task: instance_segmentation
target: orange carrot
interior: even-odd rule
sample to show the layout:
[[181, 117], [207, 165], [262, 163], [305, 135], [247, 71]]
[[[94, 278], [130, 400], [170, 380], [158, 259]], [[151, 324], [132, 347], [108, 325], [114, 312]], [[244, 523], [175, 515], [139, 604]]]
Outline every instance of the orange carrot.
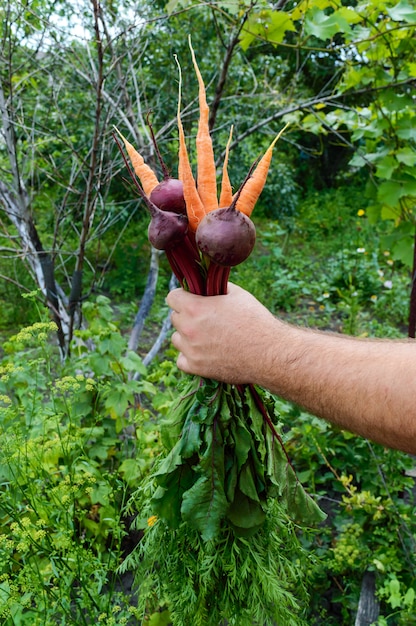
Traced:
[[228, 167], [229, 151], [232, 138], [233, 126], [231, 126], [229, 137], [226, 146], [225, 156], [223, 166], [221, 189], [219, 203], [219, 207], [224, 208], [231, 206], [233, 196], [231, 183], [229, 178], [228, 171]]
[[197, 76], [199, 87], [199, 114], [200, 114], [196, 141], [197, 153], [197, 186], [199, 194], [207, 213], [218, 208], [216, 176], [216, 169], [212, 141], [209, 129], [209, 109], [206, 99], [206, 93], [203, 79], [198, 66], [193, 48], [189, 36], [189, 45], [195, 70]]
[[132, 145], [127, 140], [116, 127], [114, 127], [117, 132], [123, 141], [134, 170], [140, 181], [143, 189], [146, 195], [149, 197], [152, 191], [159, 183], [156, 175], [150, 167], [145, 163], [143, 158]]
[[200, 222], [205, 215], [205, 211], [204, 206], [198, 192], [192, 171], [187, 150], [184, 132], [180, 114], [181, 100], [181, 95], [182, 79], [180, 66], [176, 56], [174, 56], [179, 70], [179, 92], [177, 114], [177, 121], [179, 134], [178, 175], [183, 184], [183, 189], [190, 231], [191, 230], [195, 232]]
[[279, 133], [273, 141], [263, 156], [258, 163], [250, 178], [246, 181], [238, 199], [235, 208], [250, 217], [256, 203], [265, 185], [267, 176], [271, 161], [274, 146], [288, 125], [288, 123]]

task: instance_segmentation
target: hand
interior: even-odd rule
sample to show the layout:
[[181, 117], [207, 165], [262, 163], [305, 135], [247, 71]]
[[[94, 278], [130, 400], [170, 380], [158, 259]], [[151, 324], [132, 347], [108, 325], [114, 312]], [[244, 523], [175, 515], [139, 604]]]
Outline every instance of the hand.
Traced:
[[277, 321], [269, 311], [249, 293], [234, 284], [229, 284], [228, 294], [208, 297], [195, 295], [178, 288], [168, 294], [167, 303], [172, 309], [171, 320], [176, 330], [172, 336], [172, 343], [179, 351], [177, 362], [179, 368], [186, 372], [226, 382], [238, 383], [257, 382], [259, 360], [272, 343], [266, 339]]

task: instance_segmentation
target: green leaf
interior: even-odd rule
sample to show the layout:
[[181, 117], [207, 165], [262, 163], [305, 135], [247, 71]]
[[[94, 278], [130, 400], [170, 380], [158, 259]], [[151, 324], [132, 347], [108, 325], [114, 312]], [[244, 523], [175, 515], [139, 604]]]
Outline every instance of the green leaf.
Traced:
[[239, 488], [244, 495], [248, 496], [251, 500], [255, 501], [260, 502], [253, 473], [253, 469], [249, 463], [246, 463], [242, 468], [240, 473], [238, 482]]
[[234, 446], [235, 459], [237, 463], [237, 469], [239, 470], [246, 461], [252, 444], [252, 438], [249, 432], [243, 423], [234, 421], [231, 424], [230, 428], [235, 447]]
[[248, 529], [257, 529], [262, 525], [267, 515], [258, 501], [254, 501], [237, 489], [234, 500], [227, 513], [227, 517], [236, 527]]
[[130, 372], [133, 371], [145, 376], [147, 372], [147, 367], [143, 364], [142, 360], [138, 354], [132, 351], [128, 351], [128, 353], [120, 358], [120, 362], [125, 370]]
[[200, 433], [201, 425], [193, 420], [191, 415], [188, 414], [188, 416], [186, 420], [182, 431], [181, 438], [179, 443], [180, 451], [182, 458], [188, 458], [198, 451], [201, 444], [201, 440]]
[[118, 469], [119, 472], [123, 477], [129, 486], [136, 486], [141, 478], [143, 477], [143, 472], [146, 467], [146, 460], [139, 458], [127, 458], [129, 459], [124, 459]]
[[413, 253], [414, 243], [411, 237], [406, 238], [405, 237], [398, 241], [392, 246], [392, 255], [394, 259], [400, 261], [410, 269], [412, 269], [414, 252]]
[[229, 457], [228, 460], [225, 460], [225, 472], [224, 491], [228, 502], [233, 502], [235, 495], [235, 491], [237, 486], [238, 476], [238, 472], [237, 465], [234, 461], [234, 458]]
[[169, 0], [169, 1], [165, 6], [165, 11], [170, 15], [175, 11], [190, 4], [189, 0]]
[[112, 418], [122, 417], [127, 409], [134, 401], [135, 394], [141, 391], [141, 385], [140, 381], [131, 380], [123, 383], [119, 382], [112, 387], [106, 392], [105, 407], [109, 412]]
[[315, 9], [309, 12], [305, 21], [305, 32], [322, 40], [330, 39], [336, 34], [340, 32], [345, 33], [350, 33], [351, 28], [349, 23], [341, 11], [335, 11], [328, 15], [323, 11]]
[[192, 469], [189, 465], [182, 465], [173, 472], [163, 477], [163, 486], [159, 486], [156, 490], [151, 500], [154, 513], [160, 516], [172, 528], [177, 528], [180, 524], [182, 520], [181, 511], [181, 506], [183, 494], [189, 490], [194, 483], [195, 475]]
[[179, 399], [172, 404], [170, 412], [167, 418], [162, 422], [161, 429], [161, 437], [163, 445], [169, 450], [174, 447], [180, 437], [184, 423], [195, 401], [195, 391], [194, 386], [188, 386], [183, 390], [183, 394]]
[[414, 237], [415, 227], [411, 222], [401, 222], [394, 230], [391, 234], [387, 235], [382, 238], [382, 244], [385, 249], [390, 250], [394, 259], [400, 261], [410, 268], [412, 268], [413, 260]]
[[389, 205], [382, 205], [381, 207], [381, 211], [379, 211], [380, 218], [383, 220], [392, 220], [396, 221], [399, 219], [400, 215], [400, 209], [397, 207], [393, 207]]
[[378, 197], [379, 201], [393, 207], [398, 206], [400, 198], [405, 194], [402, 182], [394, 181], [387, 181], [380, 184], [378, 191]]
[[416, 166], [416, 151], [409, 146], [405, 146], [405, 147], [398, 149], [395, 154], [398, 161], [410, 167]]
[[397, 120], [396, 125], [396, 133], [399, 138], [405, 140], [413, 140], [416, 135], [416, 117], [404, 116]]
[[168, 610], [164, 610], [164, 611], [153, 613], [150, 617], [149, 621], [148, 622], [148, 626], [167, 626], [171, 623], [171, 619], [170, 614]]
[[99, 354], [109, 354], [117, 358], [121, 358], [122, 354], [126, 348], [126, 343], [124, 338], [117, 332], [114, 332], [102, 338], [97, 347]]
[[415, 601], [416, 593], [415, 595], [415, 590], [411, 587], [409, 587], [406, 592], [404, 596], [403, 601], [404, 606], [408, 607], [412, 607]]
[[240, 39], [240, 45], [245, 51], [255, 39], [260, 38], [266, 40], [275, 45], [282, 42], [286, 32], [296, 30], [292, 20], [288, 13], [282, 11], [262, 10], [258, 12], [251, 12], [242, 31]]
[[388, 601], [393, 609], [401, 606], [400, 583], [395, 577], [389, 583], [389, 589], [390, 595]]
[[181, 511], [183, 520], [189, 523], [190, 526], [200, 531], [203, 538], [206, 541], [214, 538], [218, 535], [221, 521], [225, 515], [228, 507], [228, 503], [223, 490], [223, 480], [214, 467], [209, 478], [204, 475], [200, 477], [192, 487], [184, 494], [182, 502]]
[[162, 484], [162, 479], [158, 477], [162, 477], [175, 471], [176, 467], [177, 467], [182, 463], [181, 448], [182, 445], [180, 439], [165, 458], [163, 458], [158, 465], [154, 475], [158, 479], [158, 483]]
[[392, 156], [384, 156], [377, 162], [377, 166], [376, 175], [380, 178], [390, 179], [393, 173], [394, 173], [398, 166], [397, 160]]
[[94, 485], [91, 491], [91, 501], [93, 505], [98, 503], [104, 506], [109, 504], [109, 496], [111, 492], [111, 488], [109, 484], [102, 482], [98, 482], [100, 483]]
[[412, 6], [404, 0], [399, 0], [401, 1], [394, 6], [386, 9], [387, 13], [393, 20], [398, 21], [403, 21], [412, 24], [416, 24], [416, 10], [412, 4]]
[[225, 517], [228, 506], [228, 502], [225, 495], [224, 486], [225, 478], [224, 449], [221, 434], [215, 422], [205, 433], [206, 450], [195, 470], [201, 474], [193, 486], [184, 494], [181, 509], [183, 520], [188, 522], [193, 527], [199, 530], [205, 540], [212, 539], [218, 534], [221, 520]]
[[292, 32], [297, 31], [288, 13], [281, 11], [273, 11], [271, 13], [269, 21], [266, 28], [266, 40], [275, 45], [281, 43], [284, 39], [286, 32]]
[[313, 499], [306, 493], [296, 475], [294, 470], [286, 456], [280, 441], [279, 442], [270, 430], [266, 436], [266, 440], [268, 447], [268, 459], [267, 468], [270, 479], [277, 487], [281, 497], [282, 503], [286, 508], [288, 514], [293, 520], [310, 525], [314, 525], [324, 520], [326, 516]]

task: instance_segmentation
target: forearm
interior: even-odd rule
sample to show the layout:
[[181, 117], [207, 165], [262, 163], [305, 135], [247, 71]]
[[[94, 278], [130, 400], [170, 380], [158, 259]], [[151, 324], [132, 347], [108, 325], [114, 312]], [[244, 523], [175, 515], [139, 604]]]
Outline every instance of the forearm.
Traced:
[[415, 454], [416, 450], [416, 345], [411, 341], [364, 340], [288, 326], [276, 320], [274, 332], [275, 340], [268, 350], [267, 357], [262, 359], [256, 382], [275, 393], [303, 407], [310, 412], [326, 419], [336, 425], [389, 447], [396, 448]]
[[228, 295], [206, 298], [175, 290], [168, 297], [168, 302], [173, 309], [172, 320], [176, 330], [171, 340], [179, 351], [178, 366], [186, 372], [231, 383], [255, 383], [323, 418], [338, 426], [387, 446], [416, 454], [416, 344], [414, 340], [402, 341], [361, 339], [295, 327], [284, 323], [277, 319], [251, 295], [235, 285], [230, 285]]

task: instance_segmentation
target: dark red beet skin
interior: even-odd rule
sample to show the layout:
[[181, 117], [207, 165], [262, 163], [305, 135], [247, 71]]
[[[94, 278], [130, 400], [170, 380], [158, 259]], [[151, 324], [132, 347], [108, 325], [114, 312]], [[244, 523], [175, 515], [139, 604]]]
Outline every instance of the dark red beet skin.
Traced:
[[153, 189], [150, 195], [150, 200], [163, 211], [169, 211], [174, 213], [186, 215], [186, 206], [183, 191], [183, 186], [182, 181], [172, 178], [166, 178]]
[[188, 220], [186, 216], [168, 211], [157, 210], [152, 211], [152, 218], [148, 227], [148, 238], [151, 244], [158, 250], [166, 250], [173, 247], [183, 239], [188, 229]]
[[196, 243], [201, 252], [205, 254], [213, 261], [219, 265], [227, 267], [231, 267], [239, 264], [245, 260], [251, 253], [255, 243], [256, 233], [254, 224], [249, 217], [233, 208], [224, 208], [212, 211], [205, 216], [199, 225], [196, 232]]

